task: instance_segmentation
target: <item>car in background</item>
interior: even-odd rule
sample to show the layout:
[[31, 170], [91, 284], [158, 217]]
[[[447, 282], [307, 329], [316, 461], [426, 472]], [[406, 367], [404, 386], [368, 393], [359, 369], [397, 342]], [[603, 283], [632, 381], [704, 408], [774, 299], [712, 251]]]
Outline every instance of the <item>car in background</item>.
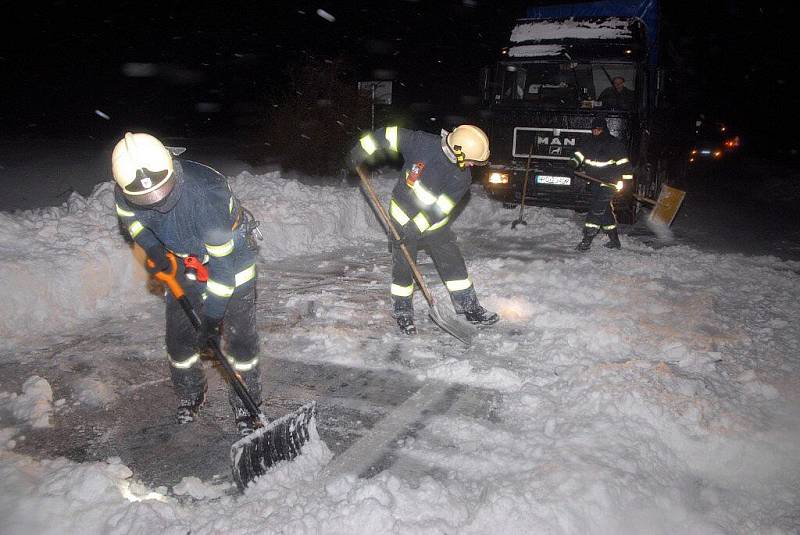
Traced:
[[694, 139], [688, 156], [689, 168], [710, 164], [728, 163], [738, 154], [742, 144], [741, 136], [732, 132], [728, 125], [718, 120], [708, 120], [701, 116], [695, 123]]

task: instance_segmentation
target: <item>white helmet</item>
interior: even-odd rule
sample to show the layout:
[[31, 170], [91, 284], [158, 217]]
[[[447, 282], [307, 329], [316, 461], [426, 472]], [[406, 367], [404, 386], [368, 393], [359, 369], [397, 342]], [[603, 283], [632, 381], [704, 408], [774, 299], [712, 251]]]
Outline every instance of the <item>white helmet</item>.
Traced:
[[476, 165], [487, 165], [490, 153], [488, 136], [479, 127], [472, 125], [460, 125], [451, 132], [443, 137], [443, 148], [446, 146], [448, 150], [445, 151], [452, 161], [462, 167], [467, 163], [470, 162]]
[[155, 204], [162, 200], [171, 192], [175, 185], [175, 176], [173, 162], [171, 154], [157, 138], [145, 133], [132, 133], [128, 132], [116, 145], [112, 154], [112, 166], [114, 178], [128, 201], [139, 206], [147, 206]]

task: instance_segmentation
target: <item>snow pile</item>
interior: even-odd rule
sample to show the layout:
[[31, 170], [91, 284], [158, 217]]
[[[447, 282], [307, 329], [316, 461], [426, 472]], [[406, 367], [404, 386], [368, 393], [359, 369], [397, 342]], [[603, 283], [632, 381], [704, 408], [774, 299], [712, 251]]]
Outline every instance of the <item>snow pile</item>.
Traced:
[[[3, 520], [3, 533], [74, 534], [127, 533], [144, 534], [159, 531], [167, 534], [280, 532], [286, 522], [298, 527], [298, 533], [320, 533], [326, 531], [325, 520], [330, 516], [340, 516], [341, 512], [327, 509], [329, 504], [319, 507], [314, 502], [325, 494], [314, 479], [332, 455], [322, 442], [314, 442], [304, 447], [304, 452], [295, 462], [276, 465], [269, 473], [248, 489], [245, 495], [236, 499], [226, 493], [231, 485], [211, 485], [193, 477], [186, 477], [170, 492], [165, 488], [151, 489], [132, 479], [132, 471], [116, 457], [100, 462], [78, 464], [62, 459], [36, 461], [28, 457], [0, 450], [0, 516]], [[310, 515], [293, 518], [302, 508], [289, 509], [285, 515], [275, 504], [288, 500], [307, 506]], [[370, 497], [358, 493], [350, 499], [362, 509], [371, 507]], [[346, 519], [340, 523], [358, 526], [354, 519]], [[353, 533], [376, 533], [357, 528]], [[315, 520], [314, 509], [322, 511]]]
[[[364, 239], [374, 239], [383, 235], [380, 226], [359, 189], [330, 186], [314, 186], [304, 184], [298, 180], [285, 180], [277, 173], [266, 175], [253, 175], [245, 172], [229, 180], [231, 188], [261, 224], [260, 228], [264, 237], [259, 252], [262, 259], [273, 260], [293, 255], [312, 253], [361, 244]], [[390, 181], [383, 180], [376, 183], [383, 193], [391, 186]]]
[[[164, 497], [148, 491], [143, 495], [136, 495], [132, 490], [142, 490], [130, 481], [131, 471], [116, 459], [103, 462], [76, 464], [64, 459], [36, 461], [31, 458], [0, 450], [0, 516], [3, 520], [3, 532], [11, 534], [24, 533], [52, 534], [105, 533], [148, 533], [147, 525], [168, 528], [178, 520], [179, 509], [160, 502]], [[165, 533], [179, 533], [168, 529]]]
[[54, 331], [77, 324], [88, 312], [100, 309], [111, 300], [121, 301], [124, 294], [142, 285], [143, 276], [136, 280], [134, 264], [130, 260], [130, 253], [117, 233], [116, 217], [113, 211], [113, 190], [108, 183], [97, 187], [87, 200], [74, 192], [63, 206], [13, 213], [0, 213], [0, 223], [7, 231], [0, 236], [0, 278], [8, 288], [14, 288], [0, 303], [0, 336], [8, 340], [30, 336], [31, 332]]
[[173, 493], [178, 496], [183, 496], [188, 495], [197, 500], [210, 498], [215, 499], [224, 495], [226, 489], [230, 488], [230, 484], [216, 486], [205, 483], [195, 476], [183, 477], [181, 482], [173, 488]]
[[53, 393], [48, 381], [35, 375], [28, 378], [22, 385], [22, 394], [4, 392], [0, 392], [0, 413], [8, 412], [18, 424], [29, 425], [34, 428], [40, 428], [51, 427], [50, 419], [53, 411]]
[[[62, 206], [11, 213], [0, 212], [0, 223], [6, 231], [0, 238], [0, 278], [6, 286], [14, 288], [0, 304], [0, 335], [9, 342], [25, 339], [35, 332], [57, 332], [79, 325], [81, 321], [97, 311], [112, 314], [153, 297], [146, 291], [147, 279], [143, 266], [143, 253], [128, 246], [120, 234], [114, 208], [113, 182], [98, 185], [87, 199], [74, 192]], [[297, 180], [285, 180], [277, 173], [254, 175], [244, 172], [230, 179], [231, 188], [260, 222], [264, 237], [259, 253], [262, 260], [276, 260], [287, 256], [328, 251], [343, 247], [363, 245], [364, 241], [384, 239], [385, 234], [359, 188], [306, 185]], [[478, 194], [459, 221], [459, 225], [478, 225], [501, 209]], [[375, 180], [376, 189], [386, 203], [397, 175]]]

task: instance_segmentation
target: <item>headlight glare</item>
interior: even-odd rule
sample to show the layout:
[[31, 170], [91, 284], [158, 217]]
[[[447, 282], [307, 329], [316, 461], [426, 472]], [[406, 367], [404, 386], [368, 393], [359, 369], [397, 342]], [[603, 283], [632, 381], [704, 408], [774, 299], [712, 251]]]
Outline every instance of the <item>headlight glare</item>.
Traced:
[[508, 174], [504, 173], [494, 172], [489, 175], [488, 182], [492, 184], [508, 184], [509, 179]]

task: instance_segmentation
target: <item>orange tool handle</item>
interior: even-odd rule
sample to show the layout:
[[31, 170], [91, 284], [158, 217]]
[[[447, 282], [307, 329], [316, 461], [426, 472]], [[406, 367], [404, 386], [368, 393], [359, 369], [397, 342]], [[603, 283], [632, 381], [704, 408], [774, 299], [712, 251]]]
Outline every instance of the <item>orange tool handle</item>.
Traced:
[[[166, 255], [170, 263], [170, 271], [158, 271], [153, 275], [155, 279], [166, 284], [173, 295], [176, 299], [181, 299], [186, 294], [177, 280], [177, 260], [175, 254], [167, 250]], [[155, 267], [155, 263], [148, 257], [145, 264], [151, 269]]]

